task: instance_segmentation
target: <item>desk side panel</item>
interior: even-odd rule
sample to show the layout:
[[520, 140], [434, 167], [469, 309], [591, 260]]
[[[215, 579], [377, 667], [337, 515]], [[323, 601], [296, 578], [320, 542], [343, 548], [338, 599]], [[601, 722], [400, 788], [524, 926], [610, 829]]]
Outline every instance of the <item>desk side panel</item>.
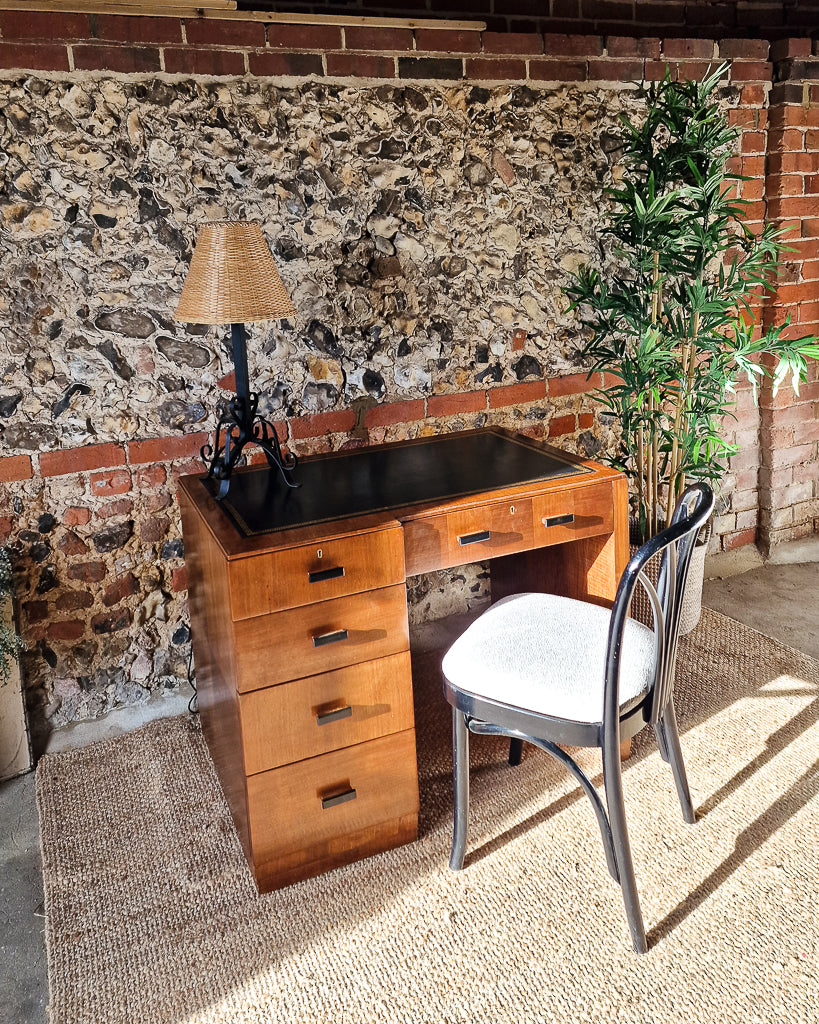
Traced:
[[235, 684], [235, 662], [226, 561], [199, 514], [181, 489], [179, 499], [181, 509], [184, 547], [189, 587], [189, 602], [199, 710], [202, 730], [246, 856], [252, 863], [252, 857], [248, 821], [248, 807], [238, 693]]

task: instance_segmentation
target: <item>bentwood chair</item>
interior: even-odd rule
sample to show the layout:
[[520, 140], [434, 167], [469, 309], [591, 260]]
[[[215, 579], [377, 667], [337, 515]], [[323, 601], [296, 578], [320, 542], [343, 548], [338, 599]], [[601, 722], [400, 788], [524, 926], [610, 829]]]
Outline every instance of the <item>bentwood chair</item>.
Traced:
[[[611, 610], [587, 602], [541, 593], [511, 595], [491, 606], [460, 636], [443, 658], [444, 693], [453, 710], [454, 778], [454, 830], [450, 868], [461, 869], [465, 852], [469, 797], [469, 733], [511, 737], [510, 763], [517, 763], [521, 740], [531, 743], [553, 756], [571, 772], [591, 801], [600, 829], [609, 873], [621, 887], [633, 946], [638, 954], [648, 950], [626, 827], [621, 773], [620, 744], [652, 724], [662, 758], [670, 764], [685, 822], [693, 823], [695, 818], [681, 751], [673, 698], [680, 607], [692, 550], [699, 531], [711, 514], [715, 498], [706, 483], [695, 483], [684, 492], [674, 512], [671, 525], [641, 547], [630, 560], [620, 581]], [[585, 773], [560, 745], [602, 748], [604, 799], [599, 795]], [[652, 611], [653, 629], [629, 617], [630, 602], [638, 582], [646, 590]], [[655, 588], [644, 571], [647, 562], [660, 552], [659, 578]]]

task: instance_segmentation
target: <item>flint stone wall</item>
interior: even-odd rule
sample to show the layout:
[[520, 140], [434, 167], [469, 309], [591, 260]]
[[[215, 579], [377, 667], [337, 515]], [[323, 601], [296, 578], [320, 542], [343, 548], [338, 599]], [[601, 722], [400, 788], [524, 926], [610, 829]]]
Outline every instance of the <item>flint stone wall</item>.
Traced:
[[[561, 291], [569, 270], [597, 255], [602, 190], [617, 172], [619, 113], [634, 101], [629, 88], [337, 84], [311, 81], [292, 88], [266, 80], [205, 81], [69, 74], [12, 76], [0, 83], [0, 244], [4, 280], [0, 301], [0, 424], [6, 465], [32, 466], [1, 487], [0, 538], [12, 545], [27, 652], [24, 667], [35, 731], [56, 727], [178, 687], [187, 676], [190, 638], [175, 476], [199, 468], [193, 457], [214, 426], [221, 381], [233, 368], [224, 331], [178, 324], [172, 319], [198, 226], [207, 219], [244, 218], [260, 221], [299, 314], [298, 321], [250, 326], [250, 373], [264, 413], [279, 424], [297, 454], [497, 423], [549, 438], [592, 457], [612, 441], [608, 419], [588, 397], [575, 320]], [[481, 565], [410, 581], [412, 617], [417, 620], [468, 607], [488, 595], [486, 567]]]
[[[559, 287], [581, 259], [596, 256], [597, 212], [617, 144], [617, 118], [624, 96], [565, 88], [541, 93], [525, 88], [353, 88], [314, 83], [290, 89], [259, 82], [28, 80], [3, 83], [3, 254], [8, 287], [4, 305], [3, 439], [9, 449], [30, 451], [212, 428], [215, 384], [232, 368], [223, 330], [177, 325], [172, 318], [198, 225], [207, 219], [244, 218], [260, 220], [300, 315], [299, 323], [251, 329], [252, 374], [265, 413], [274, 418], [327, 411], [367, 395], [380, 401], [576, 371], [578, 336]], [[515, 329], [527, 333], [519, 350], [511, 347]]]

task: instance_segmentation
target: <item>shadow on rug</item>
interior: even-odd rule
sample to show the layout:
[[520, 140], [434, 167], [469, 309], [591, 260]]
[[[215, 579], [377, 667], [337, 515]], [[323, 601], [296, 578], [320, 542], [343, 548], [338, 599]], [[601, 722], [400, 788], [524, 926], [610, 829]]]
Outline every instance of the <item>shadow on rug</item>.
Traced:
[[[532, 749], [515, 770], [506, 765], [507, 743], [493, 738], [472, 737], [472, 808], [466, 869], [456, 875], [447, 869], [451, 823], [450, 714], [439, 685], [440, 652], [422, 652], [413, 663], [421, 797], [421, 828], [418, 842], [265, 896], [256, 894], [195, 718], [165, 719], [117, 740], [43, 758], [37, 770], [47, 921], [51, 1024], [236, 1024], [248, 1022], [536, 1022], [563, 1019], [641, 1024], [718, 1020], [722, 1022], [814, 1022], [819, 995], [817, 892], [819, 888], [819, 663], [717, 613], [705, 609], [699, 628], [681, 642], [676, 695], [684, 755], [699, 820], [693, 827], [683, 824], [669, 769], [660, 759], [647, 729], [639, 739], [623, 776], [635, 865], [651, 950], [641, 959], [632, 954], [619, 890], [608, 877], [592, 808], [554, 762]], [[584, 752], [580, 762], [595, 776], [597, 752]]]

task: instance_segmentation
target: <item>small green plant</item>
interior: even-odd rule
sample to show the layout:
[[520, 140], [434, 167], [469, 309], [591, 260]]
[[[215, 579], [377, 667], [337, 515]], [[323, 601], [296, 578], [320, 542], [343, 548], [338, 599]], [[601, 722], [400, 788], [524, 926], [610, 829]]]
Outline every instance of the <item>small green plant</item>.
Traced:
[[[19, 657], [19, 653], [22, 648], [22, 641], [14, 629], [7, 624], [4, 618], [0, 617], [0, 685], [7, 683], [9, 679], [12, 665]], [[12, 593], [13, 579], [11, 564], [6, 549], [0, 546], [0, 604]]]
[[[736, 448], [723, 437], [724, 418], [731, 415], [737, 381], [747, 377], [756, 392], [761, 375], [771, 374], [775, 391], [789, 376], [795, 389], [806, 374], [807, 359], [819, 357], [816, 339], [790, 340], [786, 324], [760, 329], [755, 308], [777, 272], [783, 233], [771, 224], [754, 234], [744, 222], [745, 203], [734, 196], [733, 182], [742, 179], [726, 170], [740, 132], [730, 126], [715, 94], [726, 64], [697, 81], [673, 81], [667, 71], [663, 81], [641, 86], [637, 95], [645, 101], [646, 117], [640, 124], [623, 115], [625, 173], [619, 185], [606, 191], [614, 204], [603, 229], [617, 269], [605, 278], [598, 270], [582, 266], [566, 290], [585, 327], [582, 354], [592, 362], [591, 370], [608, 374], [606, 385], [596, 395], [620, 423], [620, 438], [610, 461], [629, 476], [642, 541], [656, 534], [668, 521], [687, 479], [703, 479], [717, 487]], [[761, 356], [774, 356], [771, 370]]]

